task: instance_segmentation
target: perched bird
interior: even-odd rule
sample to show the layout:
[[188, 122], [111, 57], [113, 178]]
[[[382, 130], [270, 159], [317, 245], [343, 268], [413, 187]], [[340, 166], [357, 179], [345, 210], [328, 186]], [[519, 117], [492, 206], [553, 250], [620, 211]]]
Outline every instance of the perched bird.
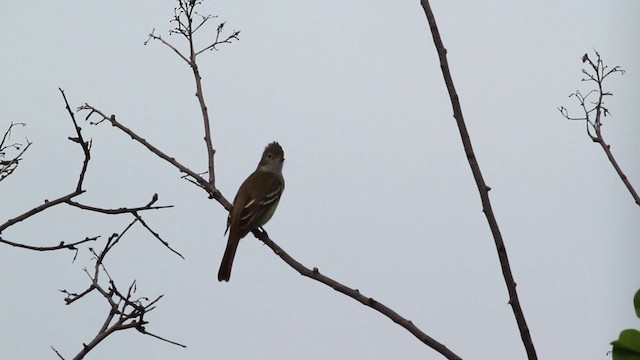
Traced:
[[244, 237], [252, 230], [262, 227], [271, 219], [276, 209], [284, 189], [285, 184], [282, 172], [284, 160], [284, 153], [282, 147], [276, 142], [272, 142], [265, 148], [260, 161], [256, 169], [241, 185], [234, 199], [233, 206], [227, 221], [227, 228], [225, 232], [229, 231], [228, 241], [218, 274], [218, 281], [229, 281], [233, 262], [240, 239]]

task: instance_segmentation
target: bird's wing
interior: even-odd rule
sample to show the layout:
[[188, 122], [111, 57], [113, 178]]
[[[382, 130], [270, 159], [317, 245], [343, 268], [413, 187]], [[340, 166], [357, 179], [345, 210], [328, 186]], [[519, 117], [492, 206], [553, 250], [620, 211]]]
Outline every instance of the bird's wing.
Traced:
[[[243, 203], [243, 207], [239, 221], [240, 228], [244, 229], [251, 230], [251, 227], [255, 227], [256, 221], [261, 219], [279, 200], [284, 189], [284, 183], [275, 176], [268, 179], [266, 186], [268, 190], [264, 196], [259, 196], [259, 194], [251, 193], [248, 199]], [[263, 223], [257, 226], [261, 226], [265, 224]]]

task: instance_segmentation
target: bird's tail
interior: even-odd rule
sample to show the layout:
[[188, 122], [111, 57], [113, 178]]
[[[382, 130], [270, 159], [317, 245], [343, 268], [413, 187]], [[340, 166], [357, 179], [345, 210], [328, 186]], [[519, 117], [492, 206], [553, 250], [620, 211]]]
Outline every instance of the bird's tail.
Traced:
[[233, 231], [229, 237], [222, 261], [219, 269], [218, 276], [218, 281], [229, 281], [232, 267], [234, 259], [239, 242], [239, 237], [233, 235]]

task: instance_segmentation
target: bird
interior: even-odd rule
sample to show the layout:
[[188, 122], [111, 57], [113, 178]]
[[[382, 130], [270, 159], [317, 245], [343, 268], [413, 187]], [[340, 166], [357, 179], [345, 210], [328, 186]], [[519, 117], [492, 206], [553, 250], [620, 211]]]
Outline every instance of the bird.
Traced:
[[230, 280], [231, 271], [234, 259], [240, 239], [244, 237], [251, 231], [262, 227], [271, 219], [278, 205], [285, 186], [282, 170], [284, 162], [284, 151], [278, 142], [272, 142], [266, 146], [256, 170], [242, 183], [234, 199], [233, 206], [229, 213], [225, 235], [229, 232], [228, 240], [218, 273], [219, 282]]

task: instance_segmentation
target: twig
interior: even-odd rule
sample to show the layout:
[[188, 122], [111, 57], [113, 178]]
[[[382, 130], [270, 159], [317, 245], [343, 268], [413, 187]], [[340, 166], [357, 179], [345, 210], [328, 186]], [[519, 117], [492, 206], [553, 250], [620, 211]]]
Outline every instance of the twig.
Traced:
[[165, 45], [171, 49], [183, 60], [188, 64], [189, 64], [189, 59], [182, 54], [179, 50], [169, 43], [164, 40], [160, 35], [155, 35], [155, 29], [153, 29], [151, 33], [148, 34], [148, 38], [144, 43], [146, 46], [151, 39], [160, 41]]
[[[587, 77], [581, 80], [587, 82], [596, 82], [596, 88], [583, 95], [578, 89], [568, 97], [576, 97], [584, 115], [580, 117], [572, 117], [563, 105], [558, 108], [563, 117], [569, 120], [585, 121], [586, 129], [588, 135], [592, 141], [599, 144], [625, 186], [630, 193], [636, 204], [640, 206], [640, 197], [635, 189], [617, 162], [611, 151], [611, 147], [604, 139], [602, 133], [602, 118], [610, 115], [610, 111], [605, 107], [604, 97], [614, 95], [610, 92], [604, 90], [603, 85], [605, 79], [612, 74], [620, 73], [622, 76], [625, 72], [619, 65], [612, 68], [605, 66], [598, 51], [594, 51], [598, 60], [594, 63], [589, 57], [587, 53], [582, 56], [582, 62], [588, 64], [588, 69], [583, 68], [581, 72]], [[594, 102], [588, 102], [590, 95], [597, 94], [597, 100]], [[595, 117], [591, 116], [595, 113]]]
[[173, 208], [173, 205], [155, 206], [144, 206], [140, 207], [130, 208], [123, 207], [115, 209], [110, 209], [102, 208], [86, 205], [70, 200], [66, 201], [66, 203], [74, 207], [84, 210], [105, 214], [112, 215], [122, 214], [129, 213], [134, 213], [139, 211], [154, 210], [164, 209], [169, 208]]
[[90, 153], [91, 141], [85, 141], [81, 133], [81, 129], [77, 123], [73, 112], [70, 107], [65, 94], [63, 90], [59, 88], [65, 102], [65, 106], [72, 120], [77, 136], [75, 137], [69, 137], [69, 141], [70, 140], [79, 144], [82, 148], [85, 157], [84, 158], [83, 165], [79, 177], [76, 189], [76, 191], [82, 191], [82, 187], [84, 178], [87, 170], [90, 159]]
[[208, 50], [218, 50], [215, 46], [222, 44], [231, 44], [233, 39], [239, 41], [239, 37], [240, 31], [235, 30], [228, 36], [224, 40], [220, 40], [220, 36], [224, 28], [225, 22], [223, 22], [218, 25], [216, 32], [216, 37], [214, 42], [200, 50], [195, 53], [196, 56]]
[[168, 249], [172, 252], [180, 257], [184, 260], [185, 259], [183, 255], [171, 247], [168, 242], [162, 239], [159, 234], [149, 227], [146, 222], [142, 219], [143, 218], [136, 213], [138, 212], [133, 213], [134, 216], [141, 224], [144, 227], [158, 240]]
[[186, 348], [186, 345], [170, 340], [160, 336], [154, 334], [147, 331], [144, 326], [140, 325], [136, 327], [137, 330], [143, 334], [148, 335], [162, 341], [184, 348]]
[[[69, 140], [79, 144], [83, 150], [84, 156], [83, 164], [79, 175], [75, 191], [51, 201], [45, 200], [41, 205], [37, 206], [26, 212], [12, 219], [7, 220], [6, 222], [0, 225], [0, 234], [9, 227], [41, 212], [49, 208], [68, 201], [77, 196], [85, 192], [82, 188], [84, 178], [90, 158], [90, 143], [86, 142], [82, 136], [81, 129], [77, 124], [74, 116], [70, 109], [69, 105], [63, 90], [59, 89], [63, 97], [66, 108], [69, 112], [71, 118], [76, 132], [77, 137], [69, 137]], [[58, 247], [44, 247], [50, 249], [58, 249]]]
[[51, 348], [56, 354], [60, 359], [65, 360], [63, 356], [52, 346], [50, 346]]
[[441, 39], [433, 13], [428, 0], [421, 0], [421, 4], [424, 10], [438, 54], [443, 75], [451, 101], [454, 115], [460, 134], [465, 152], [475, 180], [480, 196], [484, 212], [491, 230], [498, 254], [504, 279], [509, 293], [509, 301], [516, 319], [522, 340], [529, 360], [537, 359], [535, 348], [519, 301], [515, 283], [510, 267], [506, 249], [498, 224], [492, 209], [489, 194], [490, 189], [485, 183], [476, 157], [473, 150], [469, 134], [465, 124], [458, 96], [451, 75], [446, 55], [446, 50]]
[[[0, 181], [4, 180], [14, 172], [22, 159], [22, 156], [32, 144], [27, 138], [26, 141], [26, 146], [21, 148], [22, 144], [16, 143], [7, 144], [6, 142], [10, 139], [13, 128], [17, 126], [26, 126], [26, 123], [17, 123], [11, 122], [7, 130], [6, 130], [0, 143]], [[7, 149], [11, 148], [15, 150], [20, 150], [17, 154], [8, 160], [2, 160], [6, 155]]]
[[14, 242], [4, 239], [0, 237], [0, 242], [14, 247], [22, 248], [35, 251], [51, 251], [58, 250], [62, 249], [77, 250], [76, 246], [88, 242], [97, 240], [100, 236], [96, 236], [92, 237], [88, 237], [82, 240], [70, 243], [66, 243], [62, 240], [58, 245], [52, 246], [33, 246]]
[[9, 227], [30, 217], [35, 215], [49, 208], [65, 202], [83, 193], [85, 190], [76, 190], [72, 192], [59, 198], [55, 199], [51, 201], [45, 199], [41, 205], [37, 206], [30, 210], [14, 218], [8, 220], [4, 223], [0, 225], [0, 234]]
[[169, 208], [173, 207], [173, 205], [165, 206], [152, 206], [158, 199], [158, 195], [154, 194], [151, 201], [146, 205], [142, 207], [132, 208], [106, 209], [80, 204], [72, 201], [67, 201], [68, 204], [81, 209], [105, 214], [114, 215], [128, 213], [133, 215], [137, 221], [138, 221], [157, 239], [172, 252], [180, 257], [184, 260], [184, 256], [180, 253], [171, 247], [169, 243], [161, 238], [161, 236], [150, 227], [138, 213], [139, 211]]

